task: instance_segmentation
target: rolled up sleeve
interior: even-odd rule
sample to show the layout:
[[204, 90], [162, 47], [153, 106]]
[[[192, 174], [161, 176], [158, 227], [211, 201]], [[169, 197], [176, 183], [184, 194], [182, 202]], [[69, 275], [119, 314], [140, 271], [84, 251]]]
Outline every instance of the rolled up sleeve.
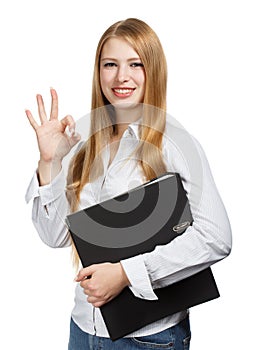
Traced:
[[37, 172], [34, 173], [27, 190], [25, 197], [27, 203], [31, 200], [33, 200], [32, 211], [32, 221], [40, 237], [44, 243], [51, 247], [62, 247], [69, 246], [71, 243], [69, 233], [65, 221], [66, 216], [68, 213], [69, 207], [65, 192], [66, 179], [63, 171], [61, 171], [49, 185], [40, 186], [38, 181]]
[[122, 266], [131, 284], [129, 287], [135, 296], [139, 298], [151, 300], [157, 300], [158, 298], [154, 292], [150, 281], [148, 272], [145, 265], [142, 254], [135, 257], [122, 260], [121, 261]]

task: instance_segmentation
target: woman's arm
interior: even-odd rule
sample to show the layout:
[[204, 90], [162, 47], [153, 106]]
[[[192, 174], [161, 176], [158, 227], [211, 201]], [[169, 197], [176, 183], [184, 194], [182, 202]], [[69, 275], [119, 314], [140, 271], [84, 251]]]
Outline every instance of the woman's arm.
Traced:
[[153, 290], [177, 282], [198, 272], [206, 268], [229, 255], [232, 243], [230, 223], [224, 206], [214, 181], [208, 161], [202, 148], [198, 141], [191, 136], [192, 141], [199, 160], [200, 169], [193, 171], [184, 157], [184, 153], [172, 146], [168, 153], [170, 158], [167, 161], [175, 167], [168, 170], [180, 173], [184, 188], [187, 192], [194, 223], [180, 236], [168, 244], [156, 247], [152, 252], [143, 254], [127, 259], [121, 261], [124, 270], [131, 284], [131, 289], [137, 297], [149, 299], [155, 299], [157, 298]]
[[49, 185], [39, 186], [38, 173], [35, 172], [26, 193], [26, 202], [33, 200], [32, 213], [32, 221], [42, 241], [49, 246], [54, 248], [67, 246], [71, 244], [69, 233], [64, 220], [69, 211], [69, 207], [64, 190], [66, 181], [62, 170]]
[[[80, 139], [80, 135], [75, 133], [75, 123], [72, 117], [69, 115], [59, 121], [58, 116], [58, 99], [57, 92], [52, 88], [50, 89], [51, 97], [51, 109], [49, 119], [46, 113], [43, 99], [41, 95], [36, 95], [40, 123], [37, 122], [30, 111], [26, 109], [26, 114], [29, 121], [36, 134], [40, 156], [37, 172], [35, 173], [27, 191], [26, 198], [27, 202], [33, 198], [32, 219], [34, 224], [42, 240], [51, 247], [62, 247], [70, 244], [70, 238], [64, 220], [68, 212], [68, 204], [65, 193], [66, 181], [62, 170], [62, 159], [69, 153], [71, 149]], [[70, 137], [66, 132], [67, 127], [70, 132]]]

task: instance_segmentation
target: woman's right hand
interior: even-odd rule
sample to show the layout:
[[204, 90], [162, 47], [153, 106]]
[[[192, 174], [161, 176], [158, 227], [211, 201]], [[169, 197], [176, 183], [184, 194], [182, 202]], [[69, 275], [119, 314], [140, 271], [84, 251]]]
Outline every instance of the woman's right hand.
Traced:
[[[51, 110], [49, 120], [47, 117], [42, 96], [38, 94], [36, 97], [37, 101], [39, 116], [41, 125], [38, 124], [32, 115], [32, 113], [28, 110], [25, 111], [29, 121], [31, 125], [35, 131], [37, 138], [40, 155], [40, 161], [46, 163], [61, 162], [64, 157], [68, 154], [71, 149], [80, 139], [80, 135], [75, 132], [75, 123], [72, 117], [68, 115], [64, 118], [60, 120], [58, 118], [58, 97], [56, 92], [52, 87], [50, 90], [52, 99], [51, 106]], [[70, 137], [65, 131], [68, 126]]]

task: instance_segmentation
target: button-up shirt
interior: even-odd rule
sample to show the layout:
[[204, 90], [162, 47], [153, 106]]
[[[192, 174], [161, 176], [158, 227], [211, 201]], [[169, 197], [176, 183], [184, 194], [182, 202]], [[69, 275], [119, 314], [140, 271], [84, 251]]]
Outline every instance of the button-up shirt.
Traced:
[[[179, 125], [167, 122], [162, 143], [162, 152], [167, 171], [179, 173], [185, 190], [186, 190], [193, 218], [193, 225], [187, 228], [183, 234], [166, 245], [156, 246], [153, 251], [122, 260], [121, 264], [130, 282], [130, 289], [136, 297], [151, 300], [158, 299], [153, 290], [177, 282], [206, 268], [227, 256], [231, 249], [231, 228], [225, 208], [217, 189], [205, 154], [199, 142]], [[103, 173], [96, 180], [85, 185], [80, 195], [80, 209], [88, 207], [118, 195], [138, 186], [146, 181], [143, 173], [138, 163], [139, 159], [133, 156], [127, 161], [129, 157], [139, 143], [139, 121], [130, 124], [122, 136], [117, 153], [109, 166], [110, 152], [109, 145], [104, 149], [101, 155], [104, 167]], [[66, 215], [70, 212], [65, 192], [66, 176], [64, 166], [60, 172], [49, 185], [40, 186], [36, 171], [27, 190], [26, 197], [27, 202], [33, 198], [32, 220], [43, 242], [52, 247], [64, 247], [72, 244], [65, 222]], [[91, 334], [108, 337], [109, 335], [99, 309], [94, 307], [88, 301], [81, 287], [78, 283], [76, 287], [75, 304], [72, 313], [72, 318], [81, 329]], [[184, 318], [188, 311], [184, 310], [148, 325], [127, 336], [144, 336], [161, 331], [176, 324]]]

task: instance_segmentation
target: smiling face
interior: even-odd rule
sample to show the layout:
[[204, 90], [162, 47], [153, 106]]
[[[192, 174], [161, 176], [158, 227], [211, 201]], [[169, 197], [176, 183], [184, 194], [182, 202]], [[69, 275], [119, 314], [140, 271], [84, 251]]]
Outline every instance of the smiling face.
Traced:
[[144, 68], [139, 56], [136, 52], [126, 41], [119, 38], [111, 38], [106, 41], [103, 47], [100, 60], [100, 82], [103, 93], [110, 103], [115, 105], [127, 105], [129, 106], [143, 102], [145, 87], [145, 75]]

